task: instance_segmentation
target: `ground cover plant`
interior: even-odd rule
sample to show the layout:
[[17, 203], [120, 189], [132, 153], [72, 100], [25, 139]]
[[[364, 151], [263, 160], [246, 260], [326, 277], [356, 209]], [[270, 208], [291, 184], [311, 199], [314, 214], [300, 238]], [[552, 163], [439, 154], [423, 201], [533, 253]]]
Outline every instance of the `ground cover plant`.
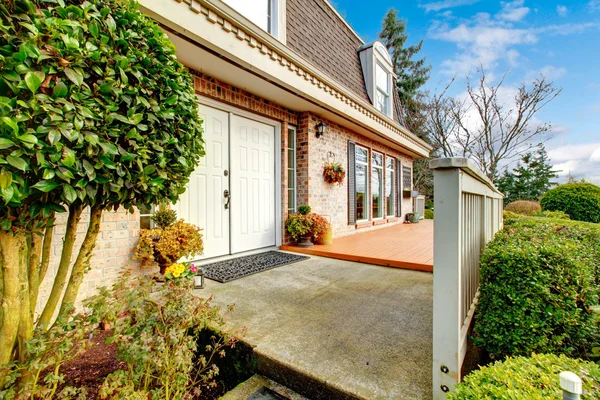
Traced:
[[512, 355], [529, 355], [533, 352], [548, 352], [589, 358], [600, 342], [599, 324], [592, 310], [599, 303], [598, 270], [600, 263], [600, 225], [569, 220], [522, 216], [505, 220], [505, 226], [487, 246], [481, 257], [480, 284], [480, 295], [474, 333], [474, 343], [489, 352], [493, 358], [499, 359]]
[[548, 191], [540, 200], [543, 211], [561, 211], [569, 215], [570, 219], [596, 223], [600, 223], [600, 186], [589, 183], [569, 183], [557, 187]]
[[573, 372], [582, 379], [584, 392], [582, 399], [595, 399], [600, 398], [600, 366], [592, 362], [579, 360], [550, 354], [535, 354], [530, 357], [516, 357], [484, 367], [468, 375], [464, 380], [455, 387], [455, 392], [448, 395], [447, 399], [460, 400], [497, 400], [522, 399], [537, 400], [554, 399], [558, 400], [563, 398], [559, 378], [560, 372], [567, 371]]
[[[198, 115], [192, 77], [176, 59], [174, 47], [156, 24], [139, 12], [137, 2], [130, 0], [16, 0], [0, 3], [0, 199], [0, 304], [0, 366], [7, 365], [13, 358], [24, 362], [26, 343], [33, 339], [34, 315], [40, 284], [45, 277], [49, 262], [55, 213], [69, 212], [59, 266], [49, 298], [37, 323], [40, 328], [48, 329], [58, 308], [63, 315], [74, 303], [84, 274], [88, 270], [103, 212], [122, 206], [131, 210], [135, 205], [175, 201], [184, 190], [190, 174], [203, 154], [202, 129]], [[77, 227], [83, 212], [89, 209], [90, 223], [80, 248], [74, 255]]]

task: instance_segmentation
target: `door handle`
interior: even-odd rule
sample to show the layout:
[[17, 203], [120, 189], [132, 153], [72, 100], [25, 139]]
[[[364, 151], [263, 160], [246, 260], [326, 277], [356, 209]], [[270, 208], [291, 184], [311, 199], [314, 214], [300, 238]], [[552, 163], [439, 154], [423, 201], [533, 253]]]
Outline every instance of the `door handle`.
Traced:
[[224, 191], [224, 196], [227, 200], [226, 204], [224, 206], [225, 209], [229, 209], [231, 197], [230, 194], [231, 193], [227, 190]]

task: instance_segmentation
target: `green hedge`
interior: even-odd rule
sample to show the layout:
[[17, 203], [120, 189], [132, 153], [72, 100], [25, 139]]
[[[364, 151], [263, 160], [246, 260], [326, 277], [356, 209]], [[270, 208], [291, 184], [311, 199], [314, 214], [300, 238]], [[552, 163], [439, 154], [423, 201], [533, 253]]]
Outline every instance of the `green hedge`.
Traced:
[[562, 211], [568, 214], [572, 220], [576, 220], [596, 223], [600, 223], [600, 187], [589, 183], [572, 183], [559, 186], [545, 193], [540, 202], [543, 210], [552, 211]]
[[425, 209], [425, 213], [424, 218], [427, 219], [433, 220], [434, 218], [434, 211], [430, 209]]
[[562, 399], [559, 377], [560, 372], [567, 371], [573, 372], [582, 379], [584, 392], [582, 399], [600, 399], [600, 366], [590, 362], [549, 354], [535, 354], [530, 357], [521, 357], [511, 358], [480, 369], [468, 375], [463, 382], [457, 385], [454, 393], [449, 394], [447, 398], [456, 400], [509, 399], [526, 399], [531, 400]]
[[527, 215], [531, 215], [536, 212], [541, 211], [541, 207], [539, 203], [534, 201], [519, 200], [509, 203], [505, 208], [505, 210], [519, 214]]
[[535, 352], [563, 353], [569, 355], [590, 354], [592, 346], [600, 342], [598, 325], [589, 308], [598, 304], [599, 296], [597, 269], [600, 264], [600, 225], [567, 220], [524, 217], [505, 219], [505, 226], [488, 245], [481, 257], [480, 284], [480, 295], [473, 338], [476, 345], [488, 351], [495, 359], [511, 355], [528, 355]]

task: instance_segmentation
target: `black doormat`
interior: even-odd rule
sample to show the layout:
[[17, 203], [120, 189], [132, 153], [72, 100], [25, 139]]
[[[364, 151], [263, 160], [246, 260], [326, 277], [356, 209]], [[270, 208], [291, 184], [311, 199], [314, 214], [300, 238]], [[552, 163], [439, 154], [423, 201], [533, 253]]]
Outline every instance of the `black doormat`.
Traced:
[[275, 251], [268, 251], [270, 252], [261, 253], [213, 263], [202, 266], [206, 278], [223, 283], [274, 268], [308, 259], [309, 257]]

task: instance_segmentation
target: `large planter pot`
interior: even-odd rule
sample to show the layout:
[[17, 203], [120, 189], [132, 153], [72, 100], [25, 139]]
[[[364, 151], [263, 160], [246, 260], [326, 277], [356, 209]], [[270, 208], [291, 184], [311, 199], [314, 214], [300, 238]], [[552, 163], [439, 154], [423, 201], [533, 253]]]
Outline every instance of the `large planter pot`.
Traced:
[[332, 229], [330, 225], [325, 232], [322, 238], [322, 244], [331, 244], [333, 240], [332, 237]]
[[297, 243], [297, 246], [305, 248], [312, 247], [313, 245], [312, 240], [311, 242], [312, 235], [311, 233], [307, 233], [300, 238]]
[[[161, 275], [162, 276], [171, 263], [171, 262], [162, 256], [159, 252], [155, 250], [153, 254], [154, 258], [154, 259], [157, 263], [159, 267], [159, 271]], [[158, 236], [156, 236], [152, 238], [153, 242], [156, 243], [160, 241], [162, 237]]]
[[420, 214], [417, 212], [413, 212], [415, 213], [408, 213], [407, 216], [407, 220], [412, 223], [419, 223], [420, 219]]

